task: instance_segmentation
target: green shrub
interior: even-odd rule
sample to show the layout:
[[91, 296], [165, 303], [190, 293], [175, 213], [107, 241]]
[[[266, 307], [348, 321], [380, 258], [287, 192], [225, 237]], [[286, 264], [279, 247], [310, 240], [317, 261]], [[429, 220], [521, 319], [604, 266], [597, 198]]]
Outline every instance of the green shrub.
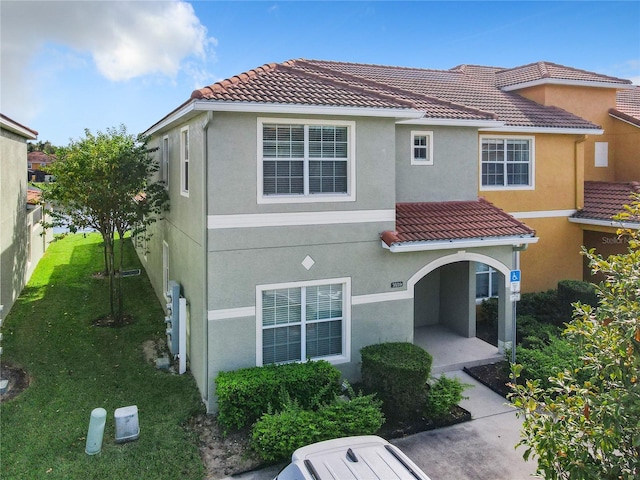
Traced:
[[286, 401], [283, 410], [275, 414], [264, 414], [254, 425], [251, 435], [251, 445], [264, 462], [275, 462], [288, 459], [297, 448], [320, 441], [347, 436], [375, 434], [380, 428], [384, 422], [384, 417], [380, 409], [381, 402], [372, 395], [359, 395], [349, 400], [336, 399], [332, 404], [322, 406], [316, 411], [302, 409], [296, 401]]
[[533, 348], [533, 345], [539, 346], [547, 345], [552, 337], [558, 337], [562, 332], [561, 328], [553, 324], [540, 322], [535, 317], [527, 315], [518, 316], [516, 323], [517, 339], [517, 344], [527, 348]]
[[362, 381], [366, 392], [375, 392], [383, 402], [383, 409], [388, 418], [404, 419], [411, 418], [418, 412], [422, 411], [426, 398], [432, 362], [432, 356], [419, 346], [410, 343], [394, 342], [371, 345], [361, 349], [362, 363], [361, 367]]
[[310, 408], [322, 403], [330, 402], [340, 391], [341, 372], [326, 361], [309, 361], [304, 363], [296, 363], [247, 368], [229, 372], [220, 372], [216, 379], [216, 391], [218, 398], [218, 422], [226, 433], [231, 429], [240, 429], [253, 423], [270, 409], [280, 410], [284, 393], [305, 408]]
[[518, 315], [535, 317], [540, 322], [561, 326], [570, 320], [564, 317], [560, 311], [558, 299], [558, 292], [553, 289], [543, 292], [523, 293], [520, 300], [517, 305], [517, 311]]
[[517, 362], [521, 364], [523, 368], [522, 373], [525, 379], [532, 380], [538, 379], [542, 388], [550, 388], [549, 377], [557, 374], [557, 373], [566, 369], [573, 370], [581, 364], [580, 356], [576, 345], [569, 340], [563, 337], [551, 336], [548, 344], [540, 344], [534, 345], [530, 348], [518, 347], [516, 351], [517, 357]]
[[430, 387], [427, 398], [424, 414], [426, 418], [439, 419], [448, 415], [453, 407], [459, 404], [463, 397], [462, 393], [468, 385], [463, 384], [456, 378], [451, 378], [441, 375]]
[[572, 320], [574, 310], [573, 303], [578, 302], [590, 305], [594, 307], [598, 306], [598, 299], [595, 286], [591, 283], [582, 281], [570, 280], [563, 280], [558, 283], [558, 299], [561, 313], [565, 322], [568, 323]]

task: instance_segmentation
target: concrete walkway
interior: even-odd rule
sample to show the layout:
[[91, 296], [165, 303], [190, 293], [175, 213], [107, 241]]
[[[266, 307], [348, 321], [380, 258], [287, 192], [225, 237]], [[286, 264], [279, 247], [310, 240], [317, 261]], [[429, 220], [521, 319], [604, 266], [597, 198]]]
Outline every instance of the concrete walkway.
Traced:
[[471, 413], [472, 421], [452, 426], [420, 433], [391, 441], [401, 449], [434, 480], [450, 479], [461, 480], [521, 480], [535, 478], [537, 463], [532, 461], [525, 462], [522, 456], [524, 447], [514, 448], [520, 438], [520, 431], [522, 423], [516, 416], [515, 410], [506, 404], [506, 400], [462, 371], [448, 372], [446, 376], [459, 378], [463, 383], [473, 385], [463, 392], [468, 398], [459, 404]]
[[[471, 413], [472, 421], [452, 426], [420, 433], [390, 441], [406, 453], [433, 480], [522, 480], [535, 478], [536, 462], [532, 461], [525, 462], [522, 457], [523, 447], [515, 449], [520, 437], [521, 422], [516, 416], [515, 410], [506, 404], [506, 400], [462, 371], [447, 372], [446, 376], [459, 378], [463, 383], [471, 385], [463, 394], [469, 398], [459, 404]], [[234, 477], [228, 480], [272, 480], [282, 466], [278, 466]]]

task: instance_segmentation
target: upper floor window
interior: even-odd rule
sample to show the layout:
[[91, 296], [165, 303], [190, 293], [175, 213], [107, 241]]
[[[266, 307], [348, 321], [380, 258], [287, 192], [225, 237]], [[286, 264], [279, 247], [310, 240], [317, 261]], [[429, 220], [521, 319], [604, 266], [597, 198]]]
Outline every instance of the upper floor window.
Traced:
[[181, 129], [180, 136], [180, 146], [181, 168], [181, 194], [184, 196], [189, 196], [189, 131], [189, 127], [185, 127]]
[[160, 178], [165, 184], [165, 188], [169, 188], [169, 136], [164, 136], [162, 140], [162, 158], [160, 168]]
[[318, 281], [277, 285], [258, 288], [258, 320], [259, 324], [258, 365], [299, 361], [321, 358], [330, 361], [346, 361], [349, 356], [349, 319], [347, 303], [349, 296], [348, 279], [337, 279], [330, 281]]
[[482, 189], [503, 188], [522, 188], [533, 187], [533, 175], [534, 141], [533, 137], [506, 137], [484, 136], [480, 138], [481, 144], [481, 185]]
[[353, 156], [355, 123], [351, 122], [304, 122], [300, 120], [270, 119], [259, 119], [258, 149], [261, 157], [259, 163], [259, 195], [258, 199], [260, 203], [296, 201], [329, 201], [352, 200], [354, 196], [355, 172]]
[[433, 165], [433, 132], [427, 131], [411, 131], [411, 165]]
[[595, 167], [608, 167], [608, 142], [595, 142]]

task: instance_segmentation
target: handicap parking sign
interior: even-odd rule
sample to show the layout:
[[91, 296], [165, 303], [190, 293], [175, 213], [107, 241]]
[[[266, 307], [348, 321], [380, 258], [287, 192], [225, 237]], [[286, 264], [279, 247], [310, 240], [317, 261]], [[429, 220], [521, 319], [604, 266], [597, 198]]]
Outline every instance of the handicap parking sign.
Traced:
[[515, 282], [520, 282], [521, 280], [521, 270], [512, 270], [510, 273], [510, 280], [512, 283]]

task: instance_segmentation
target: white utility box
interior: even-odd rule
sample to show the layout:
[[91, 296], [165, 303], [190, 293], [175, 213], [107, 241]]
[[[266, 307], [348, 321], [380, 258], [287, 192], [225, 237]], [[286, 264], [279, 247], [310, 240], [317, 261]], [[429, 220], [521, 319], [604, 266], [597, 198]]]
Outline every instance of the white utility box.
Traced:
[[139, 437], [140, 429], [139, 427], [138, 412], [137, 406], [133, 405], [133, 406], [122, 407], [115, 410], [114, 416], [115, 420], [115, 439], [116, 443], [120, 443], [135, 440]]

